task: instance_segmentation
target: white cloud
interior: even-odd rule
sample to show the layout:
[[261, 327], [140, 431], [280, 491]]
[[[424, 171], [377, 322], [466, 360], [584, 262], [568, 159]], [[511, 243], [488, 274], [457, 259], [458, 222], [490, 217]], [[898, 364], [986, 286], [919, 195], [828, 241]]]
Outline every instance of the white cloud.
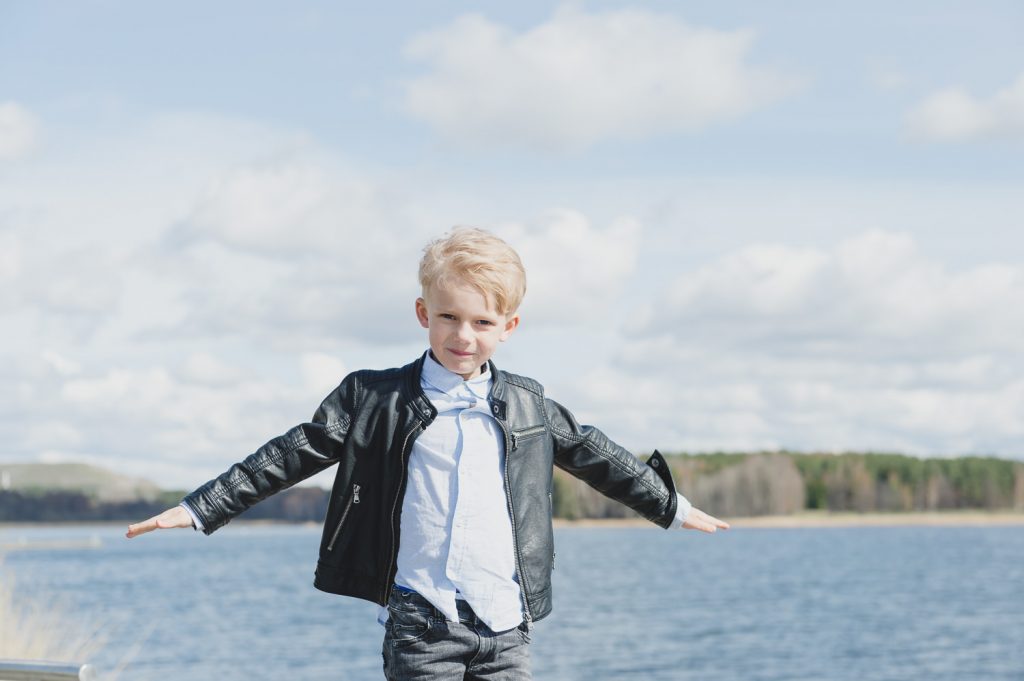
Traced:
[[186, 359], [182, 367], [181, 374], [184, 379], [190, 382], [205, 385], [221, 386], [239, 382], [245, 379], [245, 372], [241, 367], [233, 366], [227, 363], [212, 353], [205, 351], [201, 351], [190, 354]]
[[[8, 445], [0, 457], [9, 460], [85, 460], [150, 478], [163, 485], [194, 485], [311, 414], [325, 393], [341, 380], [344, 366], [334, 359], [345, 332], [384, 335], [397, 324], [372, 324], [373, 317], [386, 314], [390, 290], [405, 285], [411, 329], [417, 238], [401, 239], [411, 222], [400, 210], [409, 202], [388, 194], [386, 185], [345, 170], [336, 156], [321, 156], [294, 135], [236, 121], [197, 115], [166, 115], [117, 127], [117, 134], [68, 130], [27, 170], [7, 177], [0, 203], [0, 322], [5, 334], [0, 349], [0, 435]], [[396, 252], [412, 257], [406, 281], [394, 275]]]
[[348, 373], [344, 363], [335, 356], [323, 353], [304, 353], [300, 359], [304, 387], [313, 395], [325, 396], [339, 384], [344, 376]]
[[[582, 421], [600, 425], [610, 436], [637, 450], [648, 449], [701, 451], [791, 448], [806, 451], [878, 450], [927, 455], [990, 453], [1016, 457], [1024, 427], [1018, 416], [1024, 408], [1024, 382], [1020, 378], [1021, 360], [1005, 354], [996, 359], [975, 357], [921, 365], [912, 358], [887, 362], [776, 356], [709, 346], [675, 353], [676, 341], [662, 344], [639, 340], [621, 344], [617, 366], [598, 367], [577, 377], [566, 399]], [[990, 362], [1001, 364], [1004, 371], [979, 366]]]
[[44, 350], [41, 354], [42, 359], [48, 363], [56, 372], [64, 376], [72, 376], [81, 372], [81, 367], [79, 363], [57, 352], [50, 350]]
[[[0, 206], [0, 319], [4, 319], [5, 340], [13, 345], [19, 337], [36, 332], [45, 344], [73, 339], [80, 343], [112, 317], [121, 291], [121, 278], [125, 265], [119, 246], [67, 243], [28, 220], [5, 220]], [[39, 347], [30, 347], [30, 352], [36, 352]]]
[[558, 325], [587, 323], [594, 314], [607, 309], [611, 300], [621, 295], [624, 283], [635, 271], [642, 229], [638, 221], [632, 218], [620, 218], [603, 229], [594, 226], [586, 216], [577, 211], [567, 209], [553, 212], [537, 224], [512, 223], [500, 226], [496, 231], [516, 247], [526, 267], [528, 292], [522, 308], [529, 324], [537, 322]]
[[46, 451], [52, 451], [57, 448], [67, 448], [72, 450], [76, 447], [81, 445], [84, 439], [79, 429], [72, 424], [48, 419], [44, 419], [28, 424], [26, 430], [24, 444], [31, 448]]
[[[75, 427], [76, 438], [62, 437], [57, 442], [67, 459], [77, 453], [80, 460], [98, 457], [115, 463], [127, 473], [158, 480], [161, 485], [193, 485], [218, 473], [268, 439], [309, 418], [326, 391], [290, 380], [273, 380], [264, 374], [245, 373], [216, 356], [199, 357], [191, 356], [180, 370], [156, 365], [137, 368], [114, 368], [62, 381], [55, 397], [44, 398], [49, 406]], [[231, 383], [210, 383], [208, 375], [192, 376], [197, 368], [217, 367], [217, 372], [242, 374]], [[150, 465], [160, 461], [175, 473], [171, 479], [155, 479]], [[41, 440], [38, 434], [31, 439], [18, 441], [18, 445], [32, 451]], [[333, 378], [334, 386], [342, 379], [340, 375]]]
[[[378, 342], [406, 342], [414, 328], [411, 307], [417, 293], [416, 270], [419, 248], [440, 229], [412, 213], [410, 200], [381, 184], [340, 169], [323, 160], [296, 157], [238, 167], [215, 179], [183, 220], [170, 229], [161, 247], [170, 246], [174, 259], [168, 259], [164, 248], [151, 254], [168, 268], [168, 276], [187, 284], [182, 318], [155, 327], [163, 331], [191, 336], [265, 332], [296, 349], [322, 347], [332, 337], [358, 338]], [[409, 325], [396, 324], [395, 319], [409, 319]]]
[[[418, 293], [416, 273], [422, 246], [448, 228], [418, 216], [413, 200], [368, 179], [359, 180], [322, 163], [298, 160], [239, 167], [212, 183], [192, 211], [171, 230], [164, 242], [174, 247], [176, 259], [156, 254], [174, 279], [187, 284], [183, 314], [153, 320], [152, 330], [176, 337], [212, 337], [265, 333], [294, 349], [316, 351], [339, 337], [393, 345], [421, 340], [421, 330], [412, 317], [412, 302]], [[576, 210], [558, 210], [533, 223], [503, 223], [492, 228], [516, 247], [528, 268], [528, 294], [523, 308], [531, 324], [561, 325], [582, 323], [621, 293], [622, 286], [635, 269], [641, 233], [637, 220], [625, 216], [600, 229]]]
[[682, 273], [620, 343], [613, 366], [593, 369], [572, 386], [571, 396], [597, 423], [616, 423], [622, 440], [643, 447], [680, 447], [694, 450], [792, 447], [802, 449], [876, 449], [925, 454], [989, 453], [1016, 454], [1024, 426], [1018, 415], [1024, 412], [1024, 358], [1019, 349], [1024, 334], [1024, 267], [1018, 264], [987, 263], [956, 270], [922, 253], [913, 239], [901, 234], [870, 230], [827, 249], [794, 248], [767, 244], [747, 247]]
[[990, 263], [955, 272], [922, 254], [910, 236], [874, 230], [843, 241], [830, 251], [765, 245], [751, 246], [678, 276], [662, 305], [647, 310], [646, 329], [671, 319], [684, 343], [698, 338], [768, 352], [850, 357], [950, 357], [966, 352], [1007, 352], [1017, 348], [1024, 333], [1024, 269], [1017, 265]]
[[356, 238], [370, 248], [389, 245], [394, 227], [404, 219], [401, 200], [394, 196], [382, 185], [328, 167], [326, 163], [294, 157], [243, 166], [215, 179], [190, 214], [175, 230], [173, 238], [189, 241], [205, 239], [216, 240], [233, 249], [261, 254], [281, 259], [314, 255], [352, 253]]
[[1024, 73], [1016, 81], [986, 99], [976, 97], [962, 88], [952, 87], [931, 94], [907, 115], [906, 123], [912, 135], [925, 139], [950, 142], [983, 139], [1024, 139]]
[[21, 298], [16, 286], [23, 274], [25, 256], [21, 238], [13, 229], [5, 228], [0, 222], [0, 313], [13, 308], [17, 305]]
[[15, 102], [0, 102], [0, 161], [22, 157], [30, 152], [36, 143], [40, 126], [38, 119], [31, 112], [21, 105]]
[[799, 79], [776, 70], [747, 63], [754, 36], [751, 30], [724, 31], [687, 25], [673, 16], [634, 9], [591, 14], [566, 5], [545, 23], [519, 33], [476, 14], [461, 17], [450, 25], [418, 36], [407, 45], [407, 56], [429, 64], [431, 71], [407, 84], [407, 109], [457, 142], [469, 145], [524, 145], [549, 150], [580, 149], [605, 139], [639, 139], [661, 134], [697, 131], [720, 121], [735, 118], [795, 91]]

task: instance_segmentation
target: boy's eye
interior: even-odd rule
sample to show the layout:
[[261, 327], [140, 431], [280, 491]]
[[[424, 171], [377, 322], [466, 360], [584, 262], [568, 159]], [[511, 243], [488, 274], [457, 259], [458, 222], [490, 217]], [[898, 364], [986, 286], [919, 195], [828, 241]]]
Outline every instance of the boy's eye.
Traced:
[[477, 320], [477, 323], [481, 325], [493, 325], [493, 322], [492, 322], [488, 320]]
[[443, 313], [439, 315], [439, 316], [444, 319], [451, 320], [455, 319], [454, 315], [445, 313]]

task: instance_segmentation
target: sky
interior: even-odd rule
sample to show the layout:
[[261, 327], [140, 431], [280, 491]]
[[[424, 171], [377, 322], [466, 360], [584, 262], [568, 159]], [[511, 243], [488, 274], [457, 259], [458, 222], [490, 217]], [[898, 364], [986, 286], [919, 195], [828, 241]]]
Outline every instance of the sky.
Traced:
[[1017, 2], [791, 3], [596, 2], [247, 3], [12, 2], [0, 9], [0, 462], [88, 462], [175, 488], [193, 488], [310, 415], [348, 371], [404, 365], [424, 351], [427, 337], [415, 319], [416, 267], [423, 245], [457, 225], [483, 226], [509, 241], [523, 257], [529, 282], [520, 327], [494, 356], [497, 367], [539, 379], [550, 395], [633, 451], [884, 451], [926, 456], [978, 454], [1024, 459], [1024, 6]]

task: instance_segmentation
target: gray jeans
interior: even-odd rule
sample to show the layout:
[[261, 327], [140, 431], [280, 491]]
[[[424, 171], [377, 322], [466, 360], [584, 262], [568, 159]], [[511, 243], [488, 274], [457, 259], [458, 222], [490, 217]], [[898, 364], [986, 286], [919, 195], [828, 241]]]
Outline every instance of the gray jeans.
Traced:
[[389, 681], [439, 680], [452, 681], [474, 680], [501, 681], [527, 681], [531, 679], [529, 648], [530, 634], [526, 624], [501, 632], [495, 632], [479, 620], [465, 601], [458, 600], [459, 622], [450, 622], [424, 598], [415, 592], [407, 592], [393, 588], [388, 603], [389, 617], [383, 644], [384, 674]]

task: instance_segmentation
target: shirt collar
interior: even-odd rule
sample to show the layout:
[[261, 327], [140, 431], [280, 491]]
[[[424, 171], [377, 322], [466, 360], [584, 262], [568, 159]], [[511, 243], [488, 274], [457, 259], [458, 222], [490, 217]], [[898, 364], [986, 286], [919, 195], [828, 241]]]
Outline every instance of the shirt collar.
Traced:
[[468, 380], [464, 380], [461, 376], [449, 370], [435, 360], [430, 351], [426, 351], [422, 369], [421, 382], [443, 393], [450, 393], [465, 383], [475, 393], [480, 394], [481, 390], [485, 395], [492, 377], [489, 368], [489, 364], [484, 364], [481, 374]]

